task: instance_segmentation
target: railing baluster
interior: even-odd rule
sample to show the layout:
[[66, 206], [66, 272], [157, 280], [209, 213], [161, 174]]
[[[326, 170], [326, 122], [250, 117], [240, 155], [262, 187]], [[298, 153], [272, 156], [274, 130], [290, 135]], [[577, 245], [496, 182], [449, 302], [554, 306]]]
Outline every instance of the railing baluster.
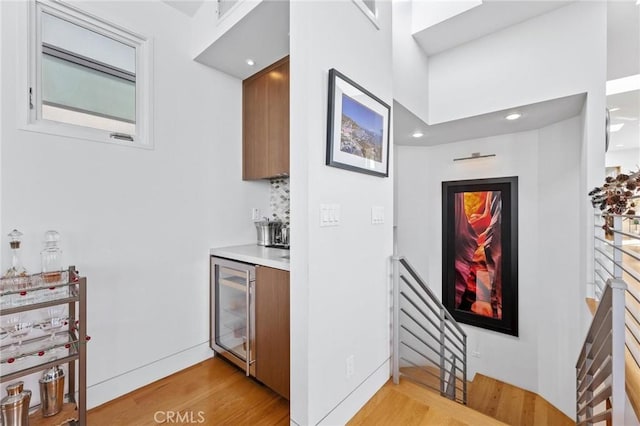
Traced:
[[399, 270], [400, 266], [398, 257], [394, 256], [392, 259], [393, 281], [393, 351], [392, 362], [393, 380], [394, 384], [399, 384], [399, 367], [400, 349], [399, 342], [400, 334], [399, 313], [400, 309], [399, 307], [400, 303], [399, 276]]
[[446, 374], [445, 365], [445, 348], [444, 333], [445, 329], [444, 320], [445, 322], [444, 308], [440, 308], [440, 322], [439, 326], [440, 338], [440, 373], [441, 393], [446, 395], [445, 372]]
[[[392, 363], [394, 383], [398, 383], [400, 377], [404, 376], [427, 387], [437, 388], [441, 395], [466, 405], [467, 397], [467, 335], [404, 257], [393, 256], [393, 357]], [[438, 385], [426, 383], [424, 373], [439, 381]], [[418, 341], [426, 350], [424, 354], [410, 343]], [[433, 372], [415, 362], [439, 368], [439, 372]], [[426, 354], [433, 352], [435, 359]], [[407, 349], [411, 355], [403, 356]], [[411, 374], [412, 370], [417, 372], [421, 375]], [[409, 370], [401, 371], [409, 365]], [[415, 360], [418, 355], [420, 361]], [[459, 388], [458, 381], [462, 382]]]
[[[626, 285], [624, 281], [609, 279], [582, 348], [576, 364], [576, 423], [590, 425], [602, 418], [610, 418], [615, 426], [624, 424], [625, 396], [625, 302]], [[602, 408], [602, 395], [611, 394], [611, 409]]]

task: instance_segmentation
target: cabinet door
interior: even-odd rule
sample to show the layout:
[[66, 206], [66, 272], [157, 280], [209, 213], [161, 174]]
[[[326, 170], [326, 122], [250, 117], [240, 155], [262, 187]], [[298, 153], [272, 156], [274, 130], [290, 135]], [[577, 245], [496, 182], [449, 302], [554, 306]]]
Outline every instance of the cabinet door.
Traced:
[[256, 270], [255, 302], [256, 312], [256, 378], [263, 383], [284, 397], [289, 399], [290, 382], [290, 339], [289, 300], [289, 272], [271, 268], [259, 266]]
[[275, 177], [289, 174], [289, 62], [287, 57], [243, 81], [243, 180], [251, 180]]
[[280, 176], [289, 174], [289, 63], [287, 57], [287, 61], [281, 64], [265, 75], [268, 80], [267, 86], [268, 112], [268, 151], [267, 158], [268, 163], [267, 167], [269, 176]]

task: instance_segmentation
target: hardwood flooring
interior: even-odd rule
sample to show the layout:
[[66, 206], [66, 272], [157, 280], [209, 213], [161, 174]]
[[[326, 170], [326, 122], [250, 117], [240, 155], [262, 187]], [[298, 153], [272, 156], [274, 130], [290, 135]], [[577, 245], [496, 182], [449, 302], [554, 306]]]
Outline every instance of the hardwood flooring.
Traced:
[[[219, 357], [215, 357], [146, 386], [89, 411], [87, 423], [92, 426], [137, 426], [167, 424], [242, 425], [286, 426], [290, 425], [288, 401], [254, 380], [248, 378], [238, 369]], [[465, 406], [442, 397], [436, 393], [403, 378], [398, 386], [389, 381], [374, 396], [347, 424], [353, 426], [368, 425], [397, 426], [480, 426], [513, 425], [529, 426], [548, 425], [561, 426], [574, 424], [571, 420], [542, 398], [532, 393], [478, 374], [469, 387], [469, 406]]]
[[406, 379], [401, 379], [399, 384], [395, 385], [390, 381], [385, 384], [349, 422], [349, 426], [371, 425], [390, 426], [400, 425], [407, 426], [492, 426], [505, 424], [470, 408], [442, 397], [437, 394]]
[[476, 410], [510, 425], [529, 426], [543, 426], [552, 425], [556, 426], [575, 425], [575, 421], [570, 418], [537, 394], [488, 377], [481, 374], [476, 374], [471, 384], [469, 392], [468, 406]]
[[136, 426], [166, 424], [241, 425], [289, 425], [289, 402], [261, 384], [246, 377], [243, 372], [218, 357], [214, 357], [93, 409], [89, 411], [87, 423], [92, 426]]

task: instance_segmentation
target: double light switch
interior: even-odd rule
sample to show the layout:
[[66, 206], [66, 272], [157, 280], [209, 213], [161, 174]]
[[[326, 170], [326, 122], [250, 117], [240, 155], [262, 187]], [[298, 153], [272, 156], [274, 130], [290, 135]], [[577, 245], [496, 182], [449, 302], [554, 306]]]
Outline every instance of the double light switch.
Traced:
[[[340, 204], [320, 204], [320, 226], [322, 227], [339, 226], [341, 221]], [[371, 209], [371, 223], [374, 225], [384, 224], [385, 220], [385, 211], [383, 206], [373, 206]]]

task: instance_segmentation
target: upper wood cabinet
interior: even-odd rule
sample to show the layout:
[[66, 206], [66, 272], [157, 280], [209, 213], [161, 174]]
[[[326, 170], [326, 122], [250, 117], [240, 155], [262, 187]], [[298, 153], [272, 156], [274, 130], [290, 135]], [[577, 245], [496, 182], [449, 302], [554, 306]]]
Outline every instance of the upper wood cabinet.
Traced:
[[286, 57], [243, 81], [243, 180], [255, 180], [289, 175], [289, 57]]

